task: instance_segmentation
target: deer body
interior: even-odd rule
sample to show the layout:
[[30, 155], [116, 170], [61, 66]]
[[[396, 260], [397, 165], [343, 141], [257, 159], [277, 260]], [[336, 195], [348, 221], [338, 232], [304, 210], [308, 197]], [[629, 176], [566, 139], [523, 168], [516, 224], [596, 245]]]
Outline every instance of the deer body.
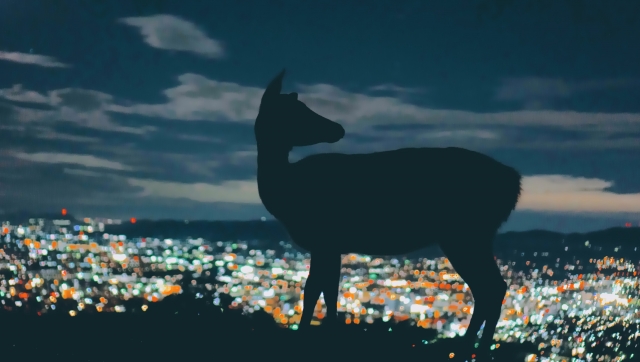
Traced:
[[[466, 224], [491, 223], [497, 228], [508, 216], [515, 206], [520, 185], [520, 176], [515, 170], [479, 153], [459, 148], [407, 148], [391, 151], [352, 155], [333, 153], [312, 155], [295, 163], [287, 164], [280, 171], [276, 182], [262, 182], [261, 168], [270, 166], [258, 164], [260, 194], [266, 208], [285, 225], [296, 244], [311, 252], [321, 249], [331, 249], [342, 254], [357, 253], [372, 255], [392, 255], [408, 253], [428, 246]], [[503, 212], [497, 215], [485, 215], [483, 210], [505, 191], [511, 189], [511, 197], [500, 200]], [[497, 174], [506, 176], [496, 178]], [[495, 181], [502, 180], [502, 185]]]
[[466, 332], [463, 348], [472, 348], [482, 323], [486, 322], [478, 349], [458, 356], [469, 357], [473, 353], [478, 361], [489, 351], [507, 287], [493, 256], [492, 241], [500, 225], [505, 222], [516, 205], [521, 191], [521, 176], [517, 171], [483, 154], [459, 148], [410, 148], [367, 154], [344, 154], [332, 153], [312, 155], [294, 163], [289, 163], [288, 156], [292, 148], [326, 142], [338, 142], [346, 134], [342, 126], [315, 113], [298, 100], [296, 93], [280, 94], [284, 70], [269, 85], [265, 91], [254, 127], [258, 152], [258, 186], [261, 199], [268, 211], [284, 224], [294, 242], [311, 253], [310, 271], [304, 286], [304, 299], [300, 328], [305, 329], [311, 322], [317, 301], [323, 293], [327, 312], [323, 324], [336, 322], [338, 290], [341, 268], [341, 254], [358, 253], [373, 255], [392, 255], [412, 252], [434, 243], [438, 244], [456, 271], [469, 286], [474, 297], [474, 312]]

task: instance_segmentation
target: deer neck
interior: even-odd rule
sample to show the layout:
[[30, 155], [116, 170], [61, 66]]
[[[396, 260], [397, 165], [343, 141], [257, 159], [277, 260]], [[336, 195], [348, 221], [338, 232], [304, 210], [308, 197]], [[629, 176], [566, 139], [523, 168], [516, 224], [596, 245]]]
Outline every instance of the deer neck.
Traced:
[[285, 180], [290, 167], [289, 156], [290, 149], [286, 148], [266, 147], [262, 147], [258, 146], [258, 183], [265, 182], [270, 184], [272, 179], [275, 182], [282, 182]]
[[291, 181], [290, 172], [290, 164], [288, 158], [290, 149], [279, 149], [258, 147], [258, 161], [257, 178], [259, 195], [263, 204], [268, 211], [278, 219], [285, 213], [288, 208], [283, 204], [283, 200], [287, 200], [287, 193], [290, 192], [289, 182]]

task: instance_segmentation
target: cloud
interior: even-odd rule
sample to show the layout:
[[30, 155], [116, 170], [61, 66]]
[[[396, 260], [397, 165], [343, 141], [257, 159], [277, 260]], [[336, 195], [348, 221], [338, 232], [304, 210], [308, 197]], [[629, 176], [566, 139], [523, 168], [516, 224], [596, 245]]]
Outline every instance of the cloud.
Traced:
[[[136, 171], [135, 178], [118, 180], [122, 187], [138, 187], [149, 200], [179, 198], [202, 202], [259, 203], [255, 187], [255, 147], [252, 129], [264, 88], [212, 80], [198, 74], [186, 73], [177, 78], [178, 84], [163, 91], [167, 101], [155, 104], [137, 103], [131, 100], [119, 101], [112, 95], [93, 90], [73, 88], [57, 89], [44, 93], [26, 89], [19, 85], [0, 90], [0, 97], [12, 102], [26, 102], [51, 108], [40, 109], [8, 104], [3, 108], [12, 122], [1, 126], [48, 140], [69, 140], [80, 142], [90, 148], [60, 153], [58, 148], [21, 149], [16, 158], [43, 163], [77, 164], [93, 168]], [[318, 113], [342, 123], [348, 131], [345, 140], [325, 147], [333, 151], [350, 153], [419, 146], [459, 146], [474, 149], [491, 146], [514, 149], [526, 147], [559, 149], [565, 147], [638, 148], [637, 133], [628, 133], [634, 128], [640, 131], [640, 113], [595, 113], [564, 111], [522, 111], [483, 113], [443, 109], [432, 109], [389, 96], [375, 96], [344, 90], [328, 84], [298, 85], [301, 100]], [[634, 212], [637, 194], [618, 194], [607, 190], [613, 185], [605, 180], [542, 175], [525, 177], [525, 191], [518, 209], [545, 211]], [[67, 169], [63, 172], [77, 176], [89, 176], [92, 171]], [[608, 138], [609, 134], [628, 134], [628, 138]], [[313, 153], [312, 146], [302, 152]], [[117, 136], [110, 132], [124, 132]]]
[[525, 77], [520, 78], [508, 78], [503, 80], [501, 85], [497, 88], [494, 99], [503, 101], [516, 100], [534, 101], [541, 102], [544, 100], [554, 98], [566, 98], [580, 92], [585, 92], [630, 86], [636, 86], [640, 84], [637, 80], [627, 79], [613, 79], [593, 80], [578, 82], [555, 78]]
[[[540, 148], [637, 148], [640, 144], [634, 134], [640, 134], [640, 113], [596, 113], [571, 111], [529, 110], [502, 112], [476, 112], [446, 109], [435, 109], [408, 102], [398, 97], [369, 95], [356, 92], [349, 92], [328, 84], [297, 85], [301, 101], [320, 114], [344, 125], [348, 136], [332, 148], [338, 149], [355, 147], [362, 151], [406, 145], [411, 147], [426, 144], [436, 147], [446, 144], [476, 148], [497, 147]], [[140, 116], [165, 120], [230, 122], [252, 125], [258, 112], [263, 88], [213, 80], [197, 74], [186, 73], [177, 77], [178, 85], [164, 90], [165, 102], [152, 104], [140, 103], [130, 100], [118, 102], [111, 95], [92, 90], [72, 88], [53, 90], [44, 95], [18, 86], [0, 90], [0, 97], [16, 100], [28, 100], [52, 106], [52, 111], [20, 107], [14, 107], [13, 118], [26, 122], [71, 122], [87, 128], [143, 135], [158, 129], [152, 121], [142, 127], [131, 127], [132, 122], [114, 122], [111, 118], [119, 115]], [[577, 137], [557, 140], [553, 137], [544, 137], [545, 132], [578, 133]], [[610, 134], [629, 134], [625, 139], [611, 139]]]
[[[40, 130], [49, 129], [48, 134], [54, 133], [49, 128], [54, 124], [67, 122], [76, 124], [84, 128], [142, 135], [155, 130], [154, 126], [134, 127], [122, 126], [112, 121], [107, 111], [114, 103], [114, 96], [98, 91], [78, 88], [67, 88], [52, 90], [44, 94], [36, 91], [26, 89], [20, 84], [15, 84], [10, 88], [0, 89], [0, 99], [5, 99], [14, 102], [37, 104], [39, 108], [17, 106], [8, 106], [11, 113], [9, 121], [15, 121], [19, 123], [31, 123], [40, 124]], [[63, 135], [58, 134], [57, 137], [62, 139]], [[79, 139], [76, 135], [76, 141], [83, 141]], [[84, 136], [84, 142], [89, 139]], [[43, 109], [44, 105], [48, 108]]]
[[12, 155], [19, 159], [35, 162], [62, 164], [74, 164], [81, 165], [92, 168], [102, 168], [116, 170], [130, 170], [129, 167], [121, 163], [99, 158], [92, 155], [72, 154], [39, 152], [41, 153], [27, 153], [19, 152]]
[[92, 90], [76, 88], [66, 88], [62, 89], [59, 89], [49, 92], [50, 104], [57, 107], [65, 107], [82, 112], [89, 112], [101, 109], [103, 105], [111, 103], [113, 100], [113, 96], [105, 93]]
[[[458, 129], [462, 127], [469, 128], [506, 126], [515, 128], [526, 126], [542, 126], [566, 129], [584, 129], [588, 127], [597, 132], [620, 130], [629, 131], [629, 126], [640, 128], [640, 113], [597, 113], [543, 110], [539, 111], [478, 112], [444, 109], [434, 109], [408, 103], [393, 97], [380, 97], [348, 92], [327, 84], [317, 84], [308, 86], [301, 86], [300, 98], [313, 109], [327, 118], [343, 122], [348, 131], [367, 132], [378, 125], [410, 124], [432, 125]], [[411, 132], [417, 135], [421, 132]]]
[[24, 64], [35, 65], [44, 67], [61, 68], [67, 68], [71, 66], [58, 61], [54, 57], [28, 53], [12, 52], [0, 51], [0, 60], [4, 60]]
[[518, 210], [598, 213], [640, 213], [640, 193], [618, 194], [606, 190], [613, 186], [613, 182], [595, 178], [574, 177], [563, 175], [537, 175], [523, 177], [523, 192], [517, 207]]
[[64, 168], [63, 171], [66, 174], [77, 176], [95, 177], [99, 177], [104, 175], [102, 174], [97, 172], [86, 170], [78, 169], [74, 169]]
[[[535, 175], [523, 177], [523, 192], [517, 210], [552, 212], [599, 213], [640, 213], [640, 193], [630, 194], [619, 194], [607, 191], [614, 183], [596, 178], [585, 178], [562, 175]], [[128, 185], [143, 188], [138, 196], [152, 198], [187, 199], [205, 203], [225, 202], [247, 204], [261, 204], [257, 188], [257, 183], [253, 180], [249, 181], [231, 180], [216, 184], [206, 183], [190, 183], [170, 182], [147, 179], [128, 178]]]
[[203, 76], [191, 73], [186, 73], [178, 77], [179, 86], [167, 89], [163, 92], [167, 99], [167, 103], [153, 104], [135, 104], [131, 106], [112, 106], [108, 109], [114, 112], [129, 114], [137, 114], [152, 117], [159, 117], [168, 119], [191, 120], [228, 120], [253, 122], [257, 115], [261, 97], [264, 89], [255, 87], [248, 87], [233, 83], [210, 80]]
[[[597, 126], [618, 127], [628, 132], [629, 124], [640, 126], [640, 114], [632, 113], [595, 113], [568, 111], [520, 111], [484, 113], [456, 110], [428, 108], [406, 102], [398, 98], [386, 96], [371, 96], [363, 93], [349, 92], [328, 84], [298, 85], [300, 97], [310, 108], [328, 118], [346, 123], [350, 128], [359, 130], [373, 128], [381, 125], [412, 124], [458, 126], [478, 125], [487, 126], [492, 125], [517, 127], [522, 126], [552, 126], [564, 128], [570, 127]], [[179, 86], [164, 90], [168, 102], [156, 104], [136, 104], [129, 106], [112, 106], [108, 109], [115, 112], [183, 120], [231, 120], [252, 123], [256, 117], [264, 87], [244, 86], [236, 83], [220, 82], [192, 73], [187, 73], [178, 77]]]
[[144, 197], [179, 199], [187, 199], [205, 203], [226, 202], [245, 204], [261, 204], [258, 192], [256, 181], [226, 181], [219, 184], [166, 182], [151, 180], [130, 178], [128, 181], [129, 185], [141, 187], [144, 190], [137, 196]]
[[421, 93], [425, 91], [420, 88], [403, 87], [392, 84], [382, 84], [374, 86], [368, 88], [369, 91], [378, 92], [382, 92], [403, 93]]
[[63, 140], [82, 143], [96, 143], [101, 142], [101, 138], [77, 135], [67, 134], [59, 132], [47, 127], [34, 127], [33, 129], [34, 133], [33, 136], [40, 139], [55, 140]]
[[119, 19], [119, 22], [135, 27], [139, 28], [145, 42], [152, 47], [160, 49], [182, 51], [190, 52], [210, 58], [220, 58], [224, 56], [224, 50], [222, 44], [218, 41], [210, 38], [193, 23], [178, 17], [171, 15], [160, 14], [146, 17], [128, 17]]
[[47, 103], [50, 101], [48, 97], [37, 92], [28, 90], [24, 90], [22, 84], [16, 84], [11, 87], [13, 88], [4, 89], [0, 89], [0, 97], [13, 101], [17, 102], [36, 103], [42, 104]]
[[438, 131], [422, 133], [419, 137], [424, 139], [443, 138], [455, 138], [464, 139], [468, 138], [491, 139], [497, 139], [500, 137], [498, 133], [485, 130], [449, 130], [445, 131]]

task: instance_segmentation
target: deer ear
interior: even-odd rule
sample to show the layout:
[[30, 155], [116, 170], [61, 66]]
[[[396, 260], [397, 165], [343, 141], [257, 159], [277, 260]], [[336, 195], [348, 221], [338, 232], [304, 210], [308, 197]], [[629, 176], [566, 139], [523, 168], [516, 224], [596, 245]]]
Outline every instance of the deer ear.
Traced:
[[263, 95], [263, 99], [272, 97], [280, 94], [281, 93], [282, 85], [282, 81], [285, 74], [285, 69], [283, 69], [269, 84], [266, 89]]
[[293, 93], [289, 93], [288, 96], [296, 100], [298, 99], [298, 94], [295, 92], [291, 92]]

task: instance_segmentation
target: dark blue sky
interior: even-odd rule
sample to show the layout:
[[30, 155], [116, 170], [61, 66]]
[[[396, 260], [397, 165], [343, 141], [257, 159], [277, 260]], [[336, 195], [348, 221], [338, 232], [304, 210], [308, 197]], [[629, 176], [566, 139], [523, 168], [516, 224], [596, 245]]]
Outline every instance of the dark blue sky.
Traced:
[[0, 3], [0, 208], [6, 212], [20, 209], [54, 211], [66, 206], [74, 215], [130, 218], [246, 219], [269, 216], [258, 200], [255, 182], [256, 165], [253, 126], [262, 90], [274, 75], [286, 66], [285, 92], [298, 91], [303, 102], [319, 113], [344, 125], [348, 136], [336, 144], [294, 150], [293, 160], [314, 152], [333, 151], [356, 153], [408, 147], [463, 147], [483, 152], [518, 169], [525, 177], [523, 198], [504, 230], [542, 228], [569, 232], [640, 223], [640, 86], [639, 9], [638, 2], [518, 1], [383, 1], [323, 2], [264, 1], [225, 2], [203, 1], [57, 2], [8, 0]]

